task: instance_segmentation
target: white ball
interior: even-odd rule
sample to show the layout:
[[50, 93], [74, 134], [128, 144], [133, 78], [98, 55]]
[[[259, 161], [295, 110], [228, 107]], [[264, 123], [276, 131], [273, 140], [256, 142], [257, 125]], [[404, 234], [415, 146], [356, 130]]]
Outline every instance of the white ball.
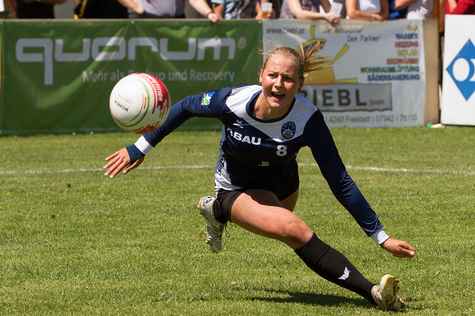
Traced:
[[111, 92], [109, 102], [110, 111], [113, 118], [119, 127], [128, 132], [143, 134], [153, 131], [159, 127], [164, 123], [168, 116], [171, 105], [169, 94], [165, 85], [157, 78], [151, 75], [143, 73], [135, 73], [124, 77], [117, 82]]

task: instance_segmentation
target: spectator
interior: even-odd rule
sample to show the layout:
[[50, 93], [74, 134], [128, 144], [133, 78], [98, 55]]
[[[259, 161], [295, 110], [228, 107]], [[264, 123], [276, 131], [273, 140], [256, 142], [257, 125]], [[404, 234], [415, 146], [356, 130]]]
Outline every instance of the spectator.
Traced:
[[[185, 18], [185, 0], [148, 0], [142, 2], [143, 9], [142, 13], [137, 16], [140, 18]], [[194, 9], [200, 14], [205, 17], [209, 20], [214, 23], [219, 23], [220, 18], [211, 8], [205, 0], [189, 0], [189, 3], [193, 9]]]
[[280, 12], [283, 0], [273, 0], [271, 1], [273, 4], [273, 9], [276, 15], [276, 18], [279, 18], [280, 16]]
[[387, 0], [346, 0], [346, 6], [347, 18], [350, 19], [360, 20], [367, 21], [382, 21], [387, 19], [389, 14], [389, 4]]
[[[341, 14], [336, 14], [331, 11], [331, 4], [329, 0], [284, 0], [281, 9], [280, 17], [287, 19], [295, 19], [318, 20], [325, 20], [335, 26], [341, 19]], [[323, 9], [325, 13], [320, 13], [320, 5]]]
[[4, 5], [1, 18], [4, 19], [8, 18], [12, 18], [16, 19], [16, 4], [14, 0], [4, 0], [3, 5], [4, 3]]
[[275, 18], [276, 16], [274, 9], [266, 17], [261, 9], [260, 0], [210, 0], [215, 5], [214, 10], [218, 16], [222, 19], [228, 19], [226, 20], [235, 19], [262, 19]]
[[395, 1], [397, 0], [389, 0], [389, 9], [388, 20], [401, 19], [405, 19], [407, 14], [407, 8], [400, 8], [398, 11], [395, 7]]
[[341, 16], [341, 17], [346, 19], [347, 14], [346, 13], [346, 1], [344, 0], [334, 0], [330, 3], [332, 3], [332, 8], [334, 5], [334, 3], [338, 3], [341, 4], [341, 11], [339, 12]]
[[58, 4], [62, 4], [66, 2], [66, 0], [5, 0], [5, 4], [11, 14], [12, 18], [25, 19], [55, 19], [54, 10], [54, 6]]
[[[207, 17], [202, 15], [194, 9], [190, 4], [189, 1], [185, 1], [185, 7], [184, 12], [185, 18], [190, 19], [199, 19], [206, 18]], [[209, 7], [212, 8], [212, 5], [210, 0], [205, 0]]]
[[401, 15], [401, 18], [405, 18], [411, 20], [418, 20], [427, 19], [431, 17], [432, 10], [433, 6], [433, 0], [394, 0], [393, 5], [394, 5], [394, 9], [400, 12], [404, 12], [406, 13]]
[[144, 12], [140, 5], [136, 4], [133, 0], [81, 0], [76, 4], [75, 11], [76, 18], [81, 18], [116, 19], [127, 18], [129, 17], [127, 8], [139, 10], [135, 12]]
[[446, 14], [475, 14], [475, 0], [447, 0], [446, 5]]

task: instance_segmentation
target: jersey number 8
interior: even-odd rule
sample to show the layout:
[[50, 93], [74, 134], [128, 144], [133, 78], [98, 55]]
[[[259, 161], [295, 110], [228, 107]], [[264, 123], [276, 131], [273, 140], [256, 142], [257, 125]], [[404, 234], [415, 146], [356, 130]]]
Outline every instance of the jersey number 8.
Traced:
[[280, 157], [287, 155], [287, 146], [283, 145], [278, 145], [277, 148], [277, 153], [276, 151], [277, 156], [282, 156]]

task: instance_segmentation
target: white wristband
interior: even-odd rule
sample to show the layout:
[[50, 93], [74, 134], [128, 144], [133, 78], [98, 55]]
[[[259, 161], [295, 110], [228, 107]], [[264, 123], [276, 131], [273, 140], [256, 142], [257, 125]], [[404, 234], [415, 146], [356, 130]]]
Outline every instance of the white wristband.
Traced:
[[372, 235], [371, 234], [371, 238], [375, 241], [375, 243], [379, 245], [381, 244], [389, 238], [389, 237], [382, 228], [381, 230], [380, 230]]
[[147, 155], [149, 151], [153, 148], [153, 146], [149, 144], [147, 140], [143, 137], [145, 136], [142, 136], [136, 141], [135, 146], [145, 155]]

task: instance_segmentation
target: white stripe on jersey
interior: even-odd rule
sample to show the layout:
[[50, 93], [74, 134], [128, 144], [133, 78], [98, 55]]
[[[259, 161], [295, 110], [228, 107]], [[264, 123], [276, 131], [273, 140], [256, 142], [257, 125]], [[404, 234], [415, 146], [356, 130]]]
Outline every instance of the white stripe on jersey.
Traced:
[[[314, 112], [318, 111], [317, 107], [305, 98], [300, 95], [295, 95], [295, 101], [291, 110], [287, 115], [277, 120], [265, 120], [267, 121], [257, 119], [249, 114], [247, 111], [247, 106], [253, 97], [258, 93], [262, 91], [262, 87], [258, 85], [253, 86], [246, 86], [235, 89], [233, 91], [226, 100], [226, 106], [237, 116], [243, 119], [253, 127], [264, 133], [276, 142], [283, 142], [290, 141], [302, 135], [307, 122]], [[281, 127], [284, 122], [294, 122], [296, 127], [295, 133], [291, 139], [285, 139], [282, 134]]]

